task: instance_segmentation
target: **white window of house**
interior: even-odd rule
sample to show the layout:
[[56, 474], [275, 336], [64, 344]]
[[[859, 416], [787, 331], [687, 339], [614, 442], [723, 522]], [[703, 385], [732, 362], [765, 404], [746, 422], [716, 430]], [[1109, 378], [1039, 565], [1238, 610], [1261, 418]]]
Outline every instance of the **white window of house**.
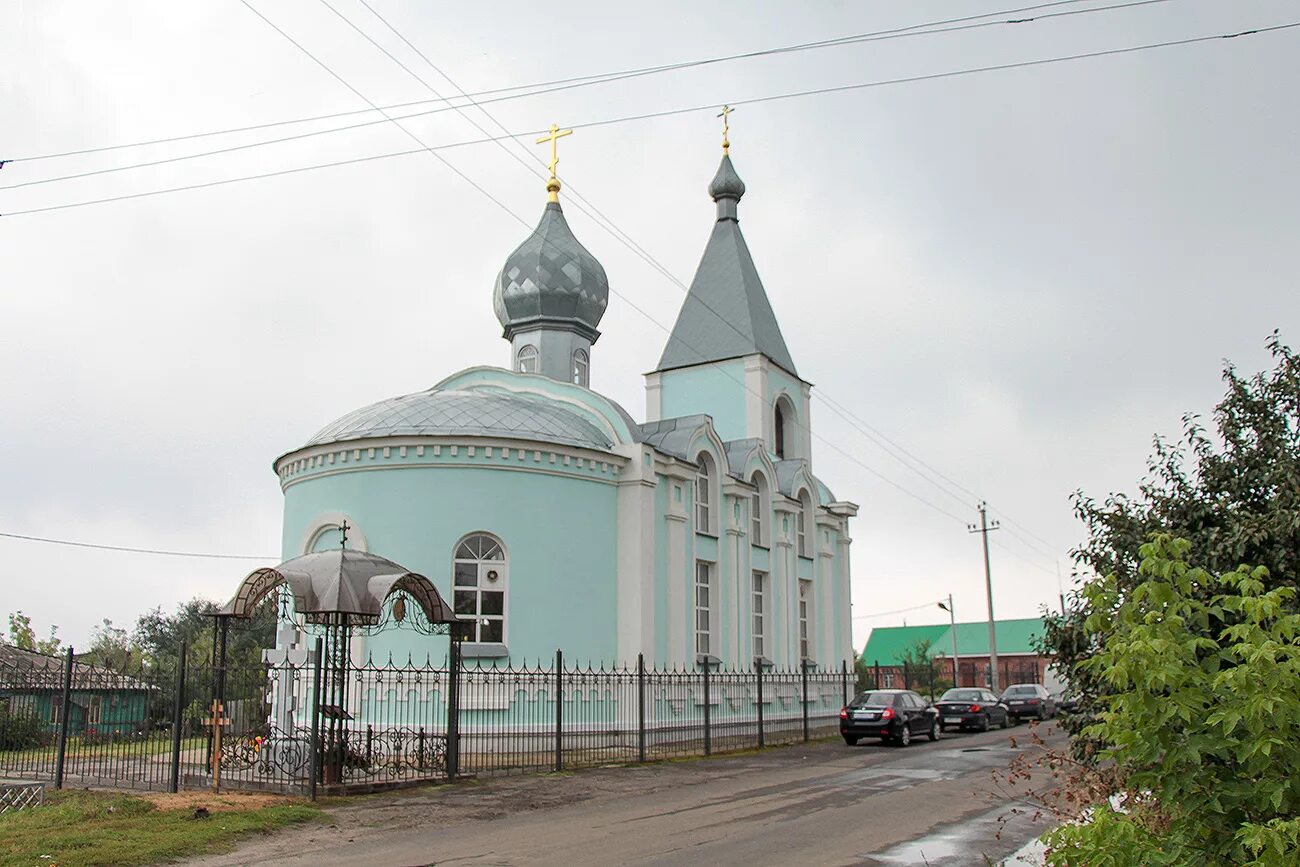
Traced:
[[710, 471], [707, 459], [701, 456], [699, 460], [699, 467], [696, 482], [695, 496], [696, 508], [696, 531], [707, 533], [710, 529]]
[[62, 700], [61, 696], [56, 696], [51, 699], [50, 722], [57, 725], [60, 722], [62, 706]]
[[586, 351], [582, 349], [577, 349], [573, 354], [573, 363], [572, 382], [584, 387], [588, 385], [589, 373], [589, 357]]
[[886, 689], [895, 687], [895, 675], [893, 671], [890, 671], [885, 671], [881, 673], [881, 687]]
[[88, 707], [86, 722], [92, 725], [96, 725], [100, 723], [102, 718], [102, 702], [103, 700], [101, 696], [93, 696]]
[[798, 583], [799, 599], [798, 603], [799, 625], [800, 655], [801, 659], [812, 659], [811, 649], [813, 644], [811, 638], [810, 610], [812, 603], [812, 581], [800, 579]]
[[766, 656], [766, 617], [767, 605], [766, 600], [767, 578], [764, 572], [754, 571], [752, 575], [752, 614], [753, 654], [756, 658]]
[[517, 359], [516, 368], [518, 372], [531, 374], [537, 372], [538, 362], [538, 348], [532, 345], [524, 345], [519, 350], [517, 354]]
[[454, 558], [454, 608], [456, 614], [474, 621], [471, 640], [479, 642], [505, 642], [507, 560], [502, 544], [494, 537], [484, 534], [477, 534], [466, 538], [457, 546]]
[[696, 654], [712, 654], [711, 638], [712, 634], [712, 564], [697, 560], [695, 592]]

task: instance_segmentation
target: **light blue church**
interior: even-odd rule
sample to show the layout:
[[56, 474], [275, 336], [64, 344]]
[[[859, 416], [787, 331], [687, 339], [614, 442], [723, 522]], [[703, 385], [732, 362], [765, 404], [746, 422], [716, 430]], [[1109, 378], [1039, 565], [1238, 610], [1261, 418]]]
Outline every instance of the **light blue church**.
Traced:
[[[562, 213], [555, 177], [548, 182], [549, 199], [536, 230], [505, 260], [492, 297], [509, 348], [509, 368], [473, 367], [451, 375], [426, 391], [389, 398], [344, 415], [275, 461], [284, 496], [283, 558], [339, 546], [346, 521], [349, 547], [372, 551], [429, 577], [462, 616], [474, 618], [474, 635], [463, 647], [466, 658], [509, 664], [548, 658], [560, 647], [570, 660], [625, 664], [644, 654], [647, 665], [696, 667], [703, 659], [746, 670], [758, 661], [792, 669], [804, 660], [826, 671], [851, 662], [849, 521], [858, 506], [836, 498], [811, 472], [809, 384], [797, 372], [740, 229], [737, 210], [746, 188], [725, 153], [709, 189], [717, 214], [699, 266], [663, 354], [646, 380], [645, 424], [588, 387], [591, 358], [610, 289], [601, 263], [576, 239]], [[397, 630], [359, 639], [372, 654], [423, 658], [437, 639]]]

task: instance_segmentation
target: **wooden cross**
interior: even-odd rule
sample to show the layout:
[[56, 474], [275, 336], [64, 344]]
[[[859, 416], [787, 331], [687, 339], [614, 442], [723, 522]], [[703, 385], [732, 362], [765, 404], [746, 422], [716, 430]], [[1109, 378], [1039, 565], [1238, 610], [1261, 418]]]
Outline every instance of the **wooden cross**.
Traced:
[[723, 142], [723, 148], [724, 154], [729, 153], [729, 114], [735, 111], [728, 105], [724, 105], [721, 112], [716, 116], [724, 119]]
[[557, 125], [552, 124], [548, 134], [537, 139], [538, 144], [549, 141], [551, 145], [551, 159], [548, 165], [550, 176], [547, 185], [550, 201], [558, 201], [558, 193], [560, 186], [556, 173], [558, 162], [557, 142], [560, 137], [571, 135], [574, 130], [560, 130]]
[[220, 701], [214, 698], [210, 708], [211, 716], [203, 721], [204, 725], [210, 726], [213, 731], [212, 767], [213, 781], [213, 793], [219, 793], [220, 781], [221, 745], [223, 727], [231, 725], [231, 720], [224, 716], [224, 708]]

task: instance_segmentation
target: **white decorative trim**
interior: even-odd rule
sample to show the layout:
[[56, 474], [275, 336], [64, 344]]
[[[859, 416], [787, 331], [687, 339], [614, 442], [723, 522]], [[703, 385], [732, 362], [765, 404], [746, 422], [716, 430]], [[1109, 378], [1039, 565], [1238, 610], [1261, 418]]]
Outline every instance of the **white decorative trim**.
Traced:
[[298, 547], [300, 555], [310, 553], [314, 542], [323, 531], [340, 528], [342, 524], [346, 521], [348, 525], [348, 542], [353, 549], [365, 552], [369, 550], [367, 538], [363, 530], [358, 526], [353, 518], [345, 513], [337, 511], [322, 512], [315, 516], [307, 528]]

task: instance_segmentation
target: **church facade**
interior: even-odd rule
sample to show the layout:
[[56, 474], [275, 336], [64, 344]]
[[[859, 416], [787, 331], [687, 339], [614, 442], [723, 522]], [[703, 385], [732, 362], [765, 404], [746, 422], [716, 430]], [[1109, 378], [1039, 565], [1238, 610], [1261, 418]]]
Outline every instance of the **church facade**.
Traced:
[[[463, 654], [486, 665], [548, 659], [561, 647], [567, 660], [630, 664], [642, 653], [648, 665], [695, 668], [705, 660], [736, 669], [763, 663], [791, 669], [804, 660], [824, 671], [852, 663], [849, 522], [858, 506], [836, 498], [811, 471], [810, 385], [798, 374], [739, 226], [737, 210], [745, 188], [726, 153], [709, 189], [717, 214], [705, 251], [662, 356], [646, 380], [645, 423], [588, 387], [592, 354], [610, 290], [603, 266], [573, 235], [558, 201], [559, 181], [551, 177], [548, 202], [536, 230], [506, 259], [492, 297], [510, 352], [508, 368], [475, 367], [453, 374], [426, 391], [389, 398], [346, 414], [274, 462], [285, 498], [282, 542], [284, 559], [341, 545], [346, 524], [347, 544], [384, 556], [428, 577], [474, 627]], [[434, 639], [396, 629], [365, 639], [372, 655], [424, 660]]]

